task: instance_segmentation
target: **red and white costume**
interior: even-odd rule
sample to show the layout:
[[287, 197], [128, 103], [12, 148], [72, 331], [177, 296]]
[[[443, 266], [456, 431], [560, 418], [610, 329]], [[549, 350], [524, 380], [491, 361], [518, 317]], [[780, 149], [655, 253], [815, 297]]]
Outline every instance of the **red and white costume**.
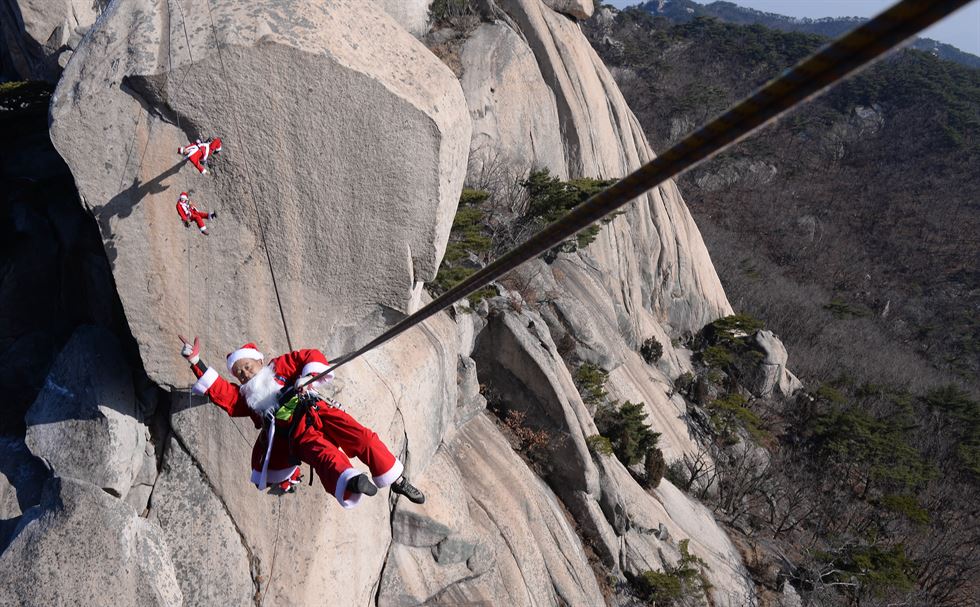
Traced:
[[195, 222], [202, 233], [207, 233], [207, 228], [204, 220], [209, 217], [209, 213], [199, 211], [188, 198], [187, 192], [182, 192], [177, 202], [176, 207], [181, 220], [186, 224], [191, 221]]
[[182, 155], [194, 165], [200, 173], [207, 174], [206, 164], [212, 154], [221, 151], [221, 138], [215, 138], [207, 141], [197, 140], [193, 143], [183, 147], [178, 147], [178, 153]]
[[[297, 422], [292, 437], [293, 454], [300, 460], [309, 464], [315, 469], [325, 490], [334, 495], [344, 508], [353, 508], [363, 495], [346, 491], [347, 481], [362, 473], [351, 465], [348, 455], [358, 458], [368, 466], [377, 487], [387, 487], [402, 475], [403, 465], [388, 449], [375, 432], [363, 426], [347, 413], [322, 401], [311, 416], [302, 415]], [[292, 479], [298, 468], [290, 457], [288, 434], [291, 422], [276, 420], [267, 431], [260, 434], [253, 447], [251, 462], [252, 468], [251, 481], [261, 489]], [[199, 380], [193, 386], [194, 393], [203, 394], [233, 417], [250, 417], [257, 428], [263, 428], [263, 419], [247, 402], [239, 386], [224, 380], [212, 367], [202, 373], [197, 366], [191, 366]], [[269, 364], [274, 372], [278, 383], [299, 385], [308, 380], [306, 376], [327, 370], [327, 360], [319, 350], [305, 349], [288, 353], [273, 359]], [[228, 355], [228, 368], [242, 358], [261, 360], [262, 356], [252, 343]], [[314, 388], [332, 379], [332, 374], [310, 387]]]

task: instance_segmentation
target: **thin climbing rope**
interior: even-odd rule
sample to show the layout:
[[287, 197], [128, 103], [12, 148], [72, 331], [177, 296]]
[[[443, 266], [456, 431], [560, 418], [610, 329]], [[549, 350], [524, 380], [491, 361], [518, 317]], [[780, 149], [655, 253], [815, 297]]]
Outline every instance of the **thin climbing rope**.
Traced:
[[[307, 383], [318, 381], [344, 364], [373, 349], [447, 308], [455, 302], [487, 285], [523, 263], [536, 257], [625, 205], [642, 194], [720, 152], [841, 79], [865, 66], [907, 39], [973, 0], [902, 0], [870, 21], [827, 45], [769, 82], [745, 99], [673, 146], [663, 154], [576, 207], [563, 217], [466, 279], [357, 350], [336, 358], [327, 369], [313, 377]], [[294, 387], [285, 397], [290, 397], [296, 392]]]
[[[288, 347], [291, 352], [293, 348], [284, 310], [264, 227], [257, 203], [257, 198], [248, 163], [248, 155], [244, 151], [244, 138], [242, 134], [242, 130], [235, 111], [231, 111], [231, 115], [236, 127], [239, 143], [243, 151], [241, 156], [245, 172], [245, 179], [249, 187], [253, 207], [259, 228], [261, 242], [266, 256], [283, 328]], [[228, 93], [228, 100], [234, 99], [229, 83], [214, 19], [210, 0], [206, 0], [212, 32], [214, 38], [222, 73], [222, 78]]]

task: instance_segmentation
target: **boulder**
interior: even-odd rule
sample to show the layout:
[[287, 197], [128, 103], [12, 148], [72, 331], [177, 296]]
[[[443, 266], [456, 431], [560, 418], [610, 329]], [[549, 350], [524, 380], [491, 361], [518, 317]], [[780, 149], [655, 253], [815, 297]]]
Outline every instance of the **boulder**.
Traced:
[[[470, 126], [461, 89], [452, 72], [378, 6], [352, 0], [324, 0], [287, 7], [276, 1], [206, 3], [202, 0], [182, 1], [182, 11], [169, 12], [173, 4], [142, 1], [112, 3], [74, 56], [51, 100], [51, 138], [71, 169], [83, 201], [97, 219], [124, 308], [148, 375], [160, 386], [184, 386], [186, 370], [173, 344], [174, 333], [206, 335], [204, 358], [216, 361], [248, 339], [276, 352], [287, 348], [279, 301], [294, 345], [315, 343], [332, 353], [351, 349], [418, 304], [421, 282], [433, 279], [445, 247], [464, 176]], [[201, 208], [220, 212], [208, 238], [183, 228], [173, 209], [178, 193], [191, 187]], [[204, 177], [175, 153], [178, 146], [207, 135], [223, 136], [223, 155]], [[105, 161], [91, 162], [94, 148]]]
[[764, 356], [757, 366], [749, 388], [752, 393], [760, 397], [767, 398], [776, 393], [782, 396], [791, 396], [803, 387], [802, 383], [787, 368], [788, 354], [782, 342], [771, 330], [760, 330], [753, 335], [752, 340], [754, 344], [762, 352]]
[[592, 16], [595, 6], [594, 0], [543, 0], [544, 4], [556, 11], [580, 19], [587, 19]]
[[108, 4], [108, 0], [1, 0], [0, 8], [0, 33], [4, 42], [0, 66], [8, 65], [11, 72], [8, 76], [26, 80], [45, 80], [56, 83], [62, 70], [85, 34]]
[[171, 439], [167, 447], [165, 463], [154, 492], [154, 502], [148, 520], [159, 525], [168, 540], [178, 582], [186, 605], [244, 605], [252, 602], [257, 590], [250, 575], [250, 554], [220, 498], [213, 493], [212, 489], [190, 456], [176, 440]]
[[27, 430], [25, 442], [34, 455], [47, 461], [56, 475], [88, 481], [119, 497], [125, 497], [142, 467], [145, 454], [146, 432], [141, 420], [132, 384], [132, 376], [115, 335], [104, 328], [90, 325], [78, 328], [55, 362], [37, 398], [26, 415]]
[[40, 504], [26, 513], [7, 549], [0, 556], [0, 605], [18, 605], [23, 607], [78, 604], [95, 607], [124, 605], [177, 606], [184, 604], [167, 543], [159, 527], [137, 516], [131, 507], [96, 486], [84, 481], [55, 477], [45, 484]]
[[40, 502], [41, 490], [45, 481], [49, 475], [49, 471], [41, 460], [31, 455], [22, 439], [4, 436], [0, 441], [0, 553], [5, 549], [9, 538], [16, 527], [23, 513]]

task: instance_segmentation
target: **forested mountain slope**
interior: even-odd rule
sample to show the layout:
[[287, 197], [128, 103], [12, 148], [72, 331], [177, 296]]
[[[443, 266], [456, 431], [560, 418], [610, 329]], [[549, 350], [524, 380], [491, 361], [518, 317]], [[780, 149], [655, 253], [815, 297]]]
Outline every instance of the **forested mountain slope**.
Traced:
[[[980, 464], [980, 410], [976, 398], [980, 340], [980, 259], [977, 161], [980, 153], [980, 72], [918, 51], [905, 49], [678, 179], [735, 311], [757, 318], [785, 340], [791, 367], [807, 387], [810, 397], [774, 403], [746, 402], [735, 392], [709, 403], [709, 410], [735, 412], [772, 457], [764, 473], [727, 476], [740, 495], [723, 499], [704, 498], [733, 526], [742, 530], [750, 552], [781, 553], [800, 566], [795, 584], [820, 604], [886, 604], [900, 599], [915, 604], [966, 605], [976, 596], [978, 528], [974, 522]], [[680, 23], [639, 10], [616, 12], [605, 8], [586, 26], [594, 45], [613, 72], [655, 149], [662, 150], [822, 44], [823, 37], [697, 18]], [[701, 357], [727, 370], [726, 381], [736, 381], [738, 364], [714, 350]], [[773, 584], [747, 557], [759, 585]], [[696, 462], [686, 462], [688, 479], [698, 474]], [[822, 595], [821, 584], [836, 585], [836, 590]]]

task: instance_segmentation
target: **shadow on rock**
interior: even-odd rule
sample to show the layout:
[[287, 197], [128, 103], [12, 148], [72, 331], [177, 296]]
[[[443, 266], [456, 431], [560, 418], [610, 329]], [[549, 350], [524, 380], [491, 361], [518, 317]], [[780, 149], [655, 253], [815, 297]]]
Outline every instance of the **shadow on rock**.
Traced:
[[125, 218], [131, 215], [135, 207], [146, 196], [150, 194], [158, 194], [170, 189], [162, 182], [178, 173], [183, 163], [182, 159], [167, 170], [150, 180], [141, 183], [138, 179], [134, 179], [131, 185], [120, 192], [98, 211], [97, 218], [103, 238], [106, 254], [110, 263], [115, 267], [114, 263], [117, 256], [117, 252], [114, 242], [115, 237], [109, 224], [114, 217]]

